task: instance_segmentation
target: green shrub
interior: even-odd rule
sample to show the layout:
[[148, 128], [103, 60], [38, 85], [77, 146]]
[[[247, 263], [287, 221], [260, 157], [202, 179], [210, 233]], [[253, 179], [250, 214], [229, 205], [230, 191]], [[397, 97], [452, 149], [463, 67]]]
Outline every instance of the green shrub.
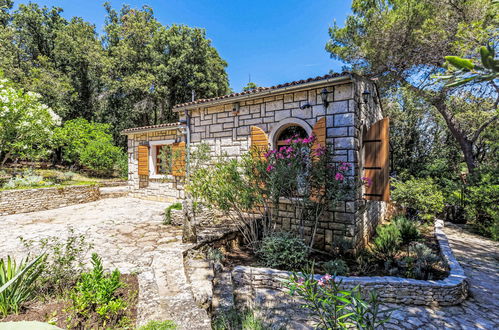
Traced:
[[257, 254], [265, 266], [273, 268], [297, 270], [306, 266], [308, 259], [308, 249], [303, 240], [287, 232], [277, 232], [267, 236], [263, 239], [260, 246], [257, 251]]
[[348, 275], [349, 271], [349, 268], [345, 261], [341, 259], [334, 259], [323, 263], [322, 267], [324, 271], [328, 274], [338, 276], [343, 276]]
[[444, 198], [442, 193], [431, 178], [419, 179], [413, 178], [404, 182], [398, 181], [394, 181], [392, 185], [394, 189], [392, 193], [392, 199], [405, 208], [409, 209], [413, 209], [417, 211], [417, 215], [422, 219], [426, 221], [431, 221], [439, 213], [443, 211], [444, 207]]
[[73, 314], [68, 320], [72, 327], [81, 327], [85, 328], [84, 321], [91, 318], [96, 314], [98, 315], [100, 324], [105, 328], [107, 324], [119, 324], [127, 307], [127, 303], [117, 295], [117, 290], [125, 285], [121, 280], [121, 273], [116, 269], [111, 273], [105, 273], [102, 264], [101, 258], [95, 253], [92, 253], [91, 262], [93, 267], [92, 271], [87, 273], [82, 273], [75, 287], [70, 294], [71, 305], [70, 309]]
[[88, 168], [99, 175], [109, 175], [118, 169], [123, 175], [124, 160], [124, 152], [118, 147], [113, 144], [113, 136], [109, 133], [110, 125], [106, 124], [90, 122], [82, 118], [66, 121], [63, 126], [57, 127], [54, 131], [54, 147], [62, 149], [62, 160], [69, 164], [77, 164]]
[[214, 319], [212, 325], [212, 329], [217, 330], [233, 330], [237, 329], [252, 330], [260, 330], [269, 329], [265, 325], [262, 319], [257, 316], [254, 310], [248, 309], [242, 311], [238, 311], [235, 309], [231, 309], [217, 315]]
[[476, 174], [472, 184], [467, 187], [465, 194], [465, 211], [467, 220], [483, 235], [491, 238], [496, 241], [499, 240], [499, 205], [497, 202], [499, 199], [499, 185], [496, 174], [489, 172], [481, 172]]
[[31, 261], [27, 258], [21, 261], [19, 265], [9, 255], [6, 260], [0, 258], [0, 316], [6, 316], [11, 313], [19, 313], [22, 304], [32, 298], [36, 290], [35, 285], [37, 279], [41, 273], [41, 268], [40, 266], [43, 261], [43, 254]]
[[436, 264], [440, 262], [440, 258], [432, 252], [432, 250], [424, 244], [421, 243], [417, 243], [409, 247], [410, 254], [413, 255], [412, 266], [410, 270], [410, 276], [417, 279], [426, 280], [431, 279], [431, 273]]
[[19, 238], [29, 254], [36, 255], [46, 252], [46, 257], [42, 266], [42, 274], [38, 280], [38, 288], [41, 294], [58, 296], [62, 295], [71, 287], [72, 287], [80, 275], [84, 265], [84, 258], [88, 252], [92, 248], [92, 244], [87, 242], [85, 235], [81, 234], [76, 234], [73, 228], [69, 227], [67, 237], [65, 240], [55, 236], [44, 238], [37, 242], [30, 240], [26, 240], [21, 237]]
[[376, 235], [374, 238], [373, 252], [380, 260], [388, 261], [393, 259], [397, 253], [401, 243], [402, 242], [400, 230], [395, 224], [391, 223], [392, 224], [378, 226], [376, 230]]
[[165, 211], [163, 223], [165, 225], [170, 225], [172, 221], [171, 214], [173, 209], [174, 210], [182, 210], [182, 203], [178, 202], [176, 203], [174, 203], [165, 208]]
[[110, 141], [102, 140], [95, 140], [90, 142], [80, 153], [80, 163], [84, 166], [89, 168], [95, 173], [99, 175], [112, 175], [116, 169], [122, 156], [123, 152], [119, 147], [113, 145]]
[[138, 330], [173, 330], [177, 328], [176, 324], [172, 321], [166, 320], [168, 321], [150, 321], [145, 325], [140, 327]]
[[30, 170], [26, 170], [21, 175], [10, 178], [3, 186], [3, 188], [8, 189], [28, 188], [33, 187], [41, 187], [54, 184], [52, 182], [44, 180], [43, 176], [37, 175], [34, 171]]
[[400, 232], [401, 239], [404, 244], [408, 243], [420, 237], [421, 234], [419, 230], [418, 225], [415, 221], [411, 220], [410, 220], [406, 217], [402, 216], [398, 216], [400, 217], [395, 218], [394, 223]]

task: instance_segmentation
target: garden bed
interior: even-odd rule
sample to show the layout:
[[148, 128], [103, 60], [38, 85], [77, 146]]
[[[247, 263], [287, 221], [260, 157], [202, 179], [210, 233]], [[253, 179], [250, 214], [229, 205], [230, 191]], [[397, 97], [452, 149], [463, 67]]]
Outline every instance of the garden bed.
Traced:
[[[69, 299], [65, 298], [50, 297], [45, 299], [40, 299], [29, 302], [22, 310], [20, 314], [12, 314], [0, 319], [0, 322], [21, 321], [37, 321], [49, 323], [57, 326], [63, 329], [69, 328], [68, 318], [72, 317], [72, 313], [68, 311], [72, 303]], [[128, 327], [133, 328], [136, 323], [137, 315], [137, 307], [139, 286], [137, 275], [121, 275], [121, 279], [125, 286], [118, 289], [116, 295], [122, 299], [126, 300], [128, 303], [126, 314]], [[99, 328], [100, 324], [97, 318], [87, 320], [77, 320], [80, 322], [85, 323], [85, 327], [90, 329]]]
[[[404, 278], [417, 278], [410, 269], [410, 263], [415, 261], [413, 256], [412, 247], [416, 244], [422, 244], [428, 248], [427, 252], [432, 254], [439, 259], [434, 261], [430, 268], [422, 279], [442, 280], [448, 276], [448, 268], [445, 261], [442, 257], [439, 244], [432, 226], [428, 225], [423, 225], [419, 226], [420, 233], [419, 237], [399, 245], [393, 259], [385, 260], [377, 258], [367, 250], [356, 256], [349, 254], [344, 254], [340, 252], [336, 255], [327, 253], [313, 252], [307, 256], [308, 264], [300, 265], [300, 268], [292, 268], [289, 264], [279, 267], [274, 266], [271, 268], [287, 271], [296, 271], [309, 270], [310, 266], [314, 264], [314, 273], [328, 273], [332, 274], [337, 270], [337, 275], [350, 276], [396, 276]], [[236, 248], [229, 250], [224, 253], [223, 265], [231, 269], [237, 266], [264, 267], [269, 267], [255, 252], [243, 246], [237, 246]], [[334, 262], [340, 260], [332, 268], [327, 266], [327, 262]], [[336, 265], [340, 263], [339, 267]]]

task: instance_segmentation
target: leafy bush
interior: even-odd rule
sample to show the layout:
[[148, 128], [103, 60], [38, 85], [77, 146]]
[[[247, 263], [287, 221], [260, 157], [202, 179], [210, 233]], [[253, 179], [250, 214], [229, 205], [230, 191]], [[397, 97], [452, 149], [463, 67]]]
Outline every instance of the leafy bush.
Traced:
[[360, 289], [358, 286], [351, 290], [341, 288], [341, 281], [337, 281], [333, 276], [325, 275], [317, 281], [312, 273], [302, 275], [293, 274], [287, 284], [292, 296], [297, 296], [305, 301], [302, 307], [306, 308], [311, 311], [312, 317], [317, 323], [317, 327], [323, 329], [346, 329], [354, 326], [359, 329], [374, 329], [378, 328], [389, 320], [391, 316], [391, 310], [386, 310], [381, 313], [379, 308], [380, 302], [375, 291], [371, 291], [368, 300], [364, 300], [361, 295]]
[[471, 224], [483, 235], [491, 238], [496, 241], [499, 240], [499, 206], [497, 202], [499, 199], [499, 182], [496, 175], [491, 171], [487, 172], [483, 171], [476, 174], [472, 184], [467, 187], [465, 195], [465, 207], [466, 217]]
[[409, 251], [414, 256], [412, 262], [412, 267], [410, 267], [410, 273], [411, 277], [418, 279], [426, 280], [431, 279], [431, 273], [436, 264], [440, 262], [440, 258], [432, 252], [432, 250], [424, 244], [420, 243], [415, 244], [410, 246]]
[[307, 265], [309, 251], [303, 240], [287, 232], [277, 232], [265, 237], [262, 241], [257, 251], [257, 254], [265, 266], [268, 267], [282, 269], [291, 269], [293, 270], [300, 269]]
[[63, 161], [70, 164], [78, 164], [87, 167], [99, 175], [109, 175], [119, 169], [123, 172], [124, 153], [119, 147], [114, 146], [109, 124], [89, 122], [86, 119], [80, 118], [64, 122], [64, 126], [56, 128], [54, 132], [54, 141], [55, 147], [61, 148]]
[[251, 309], [247, 309], [242, 311], [238, 311], [234, 309], [231, 309], [227, 311], [216, 316], [212, 324], [212, 329], [217, 330], [233, 330], [237, 329], [252, 330], [260, 330], [269, 329], [265, 325], [262, 319], [257, 316], [255, 311]]
[[96, 313], [99, 317], [99, 321], [105, 329], [107, 323], [114, 324], [118, 324], [123, 317], [127, 304], [124, 300], [117, 296], [117, 290], [125, 285], [121, 280], [121, 273], [116, 269], [111, 273], [105, 273], [102, 264], [101, 258], [94, 252], [91, 258], [93, 268], [91, 272], [81, 274], [81, 277], [73, 290], [70, 294], [70, 298], [72, 303], [71, 310], [75, 317], [71, 317], [70, 322], [72, 326], [77, 327], [84, 326], [82, 320], [86, 320], [91, 318]]
[[349, 268], [345, 261], [341, 259], [334, 259], [323, 263], [322, 267], [324, 271], [328, 274], [338, 276], [343, 276], [348, 275], [349, 271]]
[[382, 260], [387, 261], [393, 259], [398, 251], [400, 245], [402, 241], [401, 236], [400, 230], [395, 224], [391, 223], [392, 224], [378, 226], [376, 230], [376, 235], [373, 242], [374, 244], [373, 251], [378, 258]]
[[35, 283], [41, 272], [41, 268], [40, 266], [44, 256], [42, 255], [29, 262], [28, 256], [25, 260], [24, 258], [18, 266], [15, 260], [8, 256], [6, 261], [2, 258], [0, 261], [0, 316], [6, 316], [11, 313], [19, 313], [21, 305], [30, 299], [34, 296], [35, 288]]
[[182, 210], [182, 203], [178, 202], [176, 203], [174, 203], [165, 208], [165, 212], [164, 217], [163, 224], [167, 225], [171, 224], [172, 220], [171, 216], [172, 210]]
[[45, 251], [47, 253], [42, 266], [42, 275], [38, 280], [39, 283], [38, 288], [41, 292], [41, 294], [60, 295], [64, 294], [70, 287], [72, 287], [81, 273], [84, 265], [84, 257], [93, 246], [86, 241], [85, 235], [75, 233], [74, 229], [70, 227], [65, 241], [58, 237], [50, 237], [44, 238], [37, 242], [30, 240], [26, 240], [20, 237], [21, 241], [30, 254], [40, 254]]
[[44, 181], [42, 176], [32, 174], [32, 172], [26, 172], [22, 175], [13, 177], [6, 182], [3, 186], [3, 188], [8, 189], [27, 188], [32, 187], [36, 187], [53, 184], [49, 182]]
[[3, 78], [3, 74], [0, 71], [0, 164], [9, 159], [21, 159], [36, 160], [46, 158], [50, 153], [49, 145], [53, 135], [53, 128], [60, 123], [60, 118], [47, 106], [40, 102], [41, 95], [30, 92], [26, 92], [18, 88], [8, 80]]
[[172, 321], [166, 320], [168, 321], [150, 321], [145, 325], [140, 327], [138, 330], [173, 330], [177, 328], [176, 324]]
[[400, 217], [395, 218], [394, 223], [395, 225], [398, 229], [400, 233], [401, 239], [404, 244], [408, 243], [420, 237], [420, 235], [421, 235], [419, 230], [418, 225], [415, 221], [411, 220], [410, 220], [406, 217], [402, 216], [398, 216]]
[[394, 181], [393, 184], [394, 189], [392, 193], [392, 199], [402, 206], [407, 209], [412, 209], [416, 210], [418, 216], [425, 221], [431, 221], [439, 213], [443, 211], [444, 207], [444, 198], [442, 193], [431, 178], [419, 179], [413, 178], [404, 182], [398, 181]]

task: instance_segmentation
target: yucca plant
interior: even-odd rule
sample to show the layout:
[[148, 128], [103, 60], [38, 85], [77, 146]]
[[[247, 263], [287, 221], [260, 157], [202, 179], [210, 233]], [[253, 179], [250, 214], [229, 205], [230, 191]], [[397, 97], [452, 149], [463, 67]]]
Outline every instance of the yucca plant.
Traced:
[[45, 255], [42, 255], [30, 261], [28, 256], [18, 264], [16, 263], [15, 259], [8, 256], [6, 260], [0, 258], [0, 315], [4, 317], [11, 313], [19, 313], [22, 304], [32, 298], [35, 290], [35, 283], [41, 272], [41, 261]]

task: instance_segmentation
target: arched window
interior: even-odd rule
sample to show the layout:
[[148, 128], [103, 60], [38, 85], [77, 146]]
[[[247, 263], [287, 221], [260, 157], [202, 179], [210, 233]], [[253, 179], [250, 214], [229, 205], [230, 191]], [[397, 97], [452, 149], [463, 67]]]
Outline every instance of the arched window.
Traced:
[[304, 138], [308, 137], [308, 134], [306, 130], [302, 127], [298, 125], [294, 124], [286, 127], [276, 134], [275, 144], [277, 148], [284, 146], [288, 146], [290, 144], [289, 140], [293, 138]]

